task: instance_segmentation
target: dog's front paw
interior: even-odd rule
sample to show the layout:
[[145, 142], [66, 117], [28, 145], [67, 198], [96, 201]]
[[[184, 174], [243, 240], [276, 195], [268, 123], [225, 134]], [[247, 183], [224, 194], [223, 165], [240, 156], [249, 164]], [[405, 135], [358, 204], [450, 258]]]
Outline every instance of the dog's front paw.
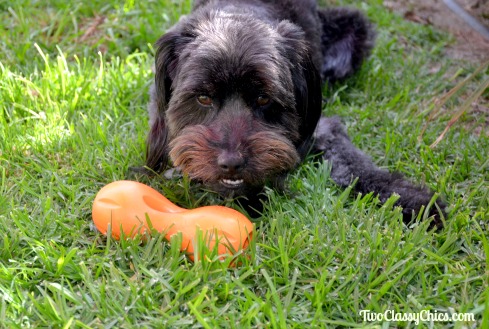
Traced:
[[367, 155], [353, 145], [350, 140], [343, 125], [338, 117], [321, 117], [316, 128], [314, 136], [315, 140], [314, 146], [316, 151], [322, 152], [323, 159], [328, 161], [331, 165], [331, 177], [336, 184], [345, 187], [351, 184], [354, 179], [358, 177], [360, 182], [368, 180], [373, 173], [381, 172]]
[[353, 145], [347, 135], [346, 130], [337, 117], [327, 118], [322, 116], [314, 133], [316, 150], [322, 152], [322, 157], [331, 164], [331, 178], [338, 185], [344, 187], [349, 186], [357, 178], [354, 190], [359, 193], [365, 194], [373, 192], [378, 196], [381, 202], [385, 203], [394, 192], [400, 196], [395, 205], [403, 207], [403, 218], [406, 223], [411, 222], [415, 215], [425, 208], [424, 212], [428, 212], [429, 217], [433, 217], [430, 227], [442, 228], [443, 224], [443, 218], [446, 218], [446, 205], [440, 200], [436, 200], [432, 207], [426, 210], [435, 194], [425, 187], [416, 185], [398, 173], [392, 173], [376, 166], [372, 160], [364, 153]]
[[314, 134], [315, 143], [315, 147], [319, 150], [324, 151], [329, 149], [335, 144], [335, 140], [342, 138], [346, 138], [348, 141], [348, 136], [344, 127], [339, 117], [326, 117], [322, 116], [318, 122]]

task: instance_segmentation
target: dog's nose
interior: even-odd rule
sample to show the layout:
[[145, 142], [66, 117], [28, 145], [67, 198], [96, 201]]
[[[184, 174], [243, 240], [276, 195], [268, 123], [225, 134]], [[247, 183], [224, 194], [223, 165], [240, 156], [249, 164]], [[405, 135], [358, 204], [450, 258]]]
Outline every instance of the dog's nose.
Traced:
[[244, 159], [239, 152], [235, 152], [225, 151], [220, 154], [217, 161], [218, 165], [224, 173], [229, 174], [234, 174], [240, 172], [243, 168], [245, 163]]

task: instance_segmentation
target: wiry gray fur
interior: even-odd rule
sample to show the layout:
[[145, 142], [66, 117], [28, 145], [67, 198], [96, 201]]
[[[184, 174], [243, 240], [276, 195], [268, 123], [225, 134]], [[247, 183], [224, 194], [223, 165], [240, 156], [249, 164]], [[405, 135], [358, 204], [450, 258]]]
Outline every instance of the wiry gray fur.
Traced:
[[[338, 119], [321, 118], [322, 106], [321, 84], [343, 79], [356, 71], [371, 51], [375, 34], [368, 20], [358, 11], [342, 8], [318, 8], [314, 0], [195, 0], [192, 13], [184, 17], [157, 42], [155, 85], [151, 88], [149, 110], [151, 129], [148, 136], [147, 167], [158, 172], [165, 170], [171, 162], [192, 178], [227, 197], [244, 196], [255, 207], [257, 196], [267, 182], [279, 187], [282, 180], [312, 148], [323, 153], [323, 158], [332, 163], [332, 179], [341, 186], [348, 186], [358, 177], [355, 189], [361, 193], [375, 192], [383, 203], [393, 193], [400, 194], [398, 205], [402, 206], [406, 221], [411, 220], [413, 214], [429, 204], [433, 193], [406, 180], [400, 174], [392, 174], [375, 166], [369, 157], [352, 145]], [[445, 206], [440, 200], [428, 213], [435, 216], [434, 225], [441, 226]], [[199, 101], [203, 95], [209, 103]]]

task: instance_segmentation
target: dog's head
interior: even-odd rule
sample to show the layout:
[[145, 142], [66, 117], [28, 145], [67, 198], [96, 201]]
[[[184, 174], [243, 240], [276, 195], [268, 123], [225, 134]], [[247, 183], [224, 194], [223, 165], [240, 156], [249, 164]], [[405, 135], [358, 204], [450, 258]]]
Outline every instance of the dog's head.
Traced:
[[282, 21], [273, 26], [260, 22], [249, 15], [228, 14], [219, 10], [194, 14], [184, 19], [158, 41], [156, 59], [156, 81], [150, 113], [151, 130], [148, 137], [147, 166], [157, 171], [163, 170], [168, 162], [168, 155], [172, 162], [191, 178], [202, 182], [224, 195], [229, 196], [253, 193], [269, 181], [273, 181], [296, 166], [308, 145], [321, 112], [321, 87], [318, 71], [311, 61], [308, 46], [300, 29], [287, 21]]

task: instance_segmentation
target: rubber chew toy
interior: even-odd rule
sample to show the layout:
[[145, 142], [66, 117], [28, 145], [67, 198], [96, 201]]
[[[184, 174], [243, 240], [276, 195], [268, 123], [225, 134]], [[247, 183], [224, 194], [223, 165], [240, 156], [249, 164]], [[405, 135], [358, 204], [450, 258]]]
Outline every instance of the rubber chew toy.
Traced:
[[200, 230], [206, 238], [207, 247], [212, 250], [218, 241], [218, 255], [232, 254], [247, 247], [252, 237], [253, 225], [244, 215], [233, 209], [221, 206], [208, 206], [188, 210], [177, 206], [151, 187], [137, 182], [129, 181], [116, 181], [103, 187], [96, 196], [93, 204], [92, 217], [96, 227], [101, 233], [106, 234], [110, 225], [112, 237], [119, 240], [123, 232], [128, 238], [150, 231], [149, 219], [151, 227], [161, 233], [165, 233], [165, 237], [168, 241], [174, 234], [181, 232], [182, 236], [181, 250], [187, 253], [193, 261], [194, 245], [196, 233]]

